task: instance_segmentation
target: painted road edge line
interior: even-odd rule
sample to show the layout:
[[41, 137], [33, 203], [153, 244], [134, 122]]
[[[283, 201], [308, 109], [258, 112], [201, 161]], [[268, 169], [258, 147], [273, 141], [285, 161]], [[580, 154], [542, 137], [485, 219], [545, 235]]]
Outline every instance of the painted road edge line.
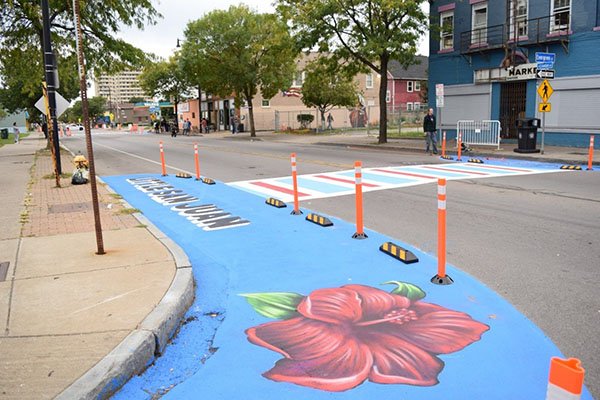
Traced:
[[[86, 372], [57, 396], [56, 400], [85, 399], [107, 399], [118, 390], [133, 377], [143, 372], [153, 361], [156, 355], [162, 351], [181, 323], [182, 319], [194, 300], [194, 281], [190, 261], [183, 249], [170, 239], [144, 216], [139, 212], [132, 215], [142, 224], [146, 226], [147, 230], [167, 248], [172, 255], [176, 266], [175, 275], [169, 288], [159, 303], [129, 335], [117, 346], [94, 366]], [[98, 177], [97, 178], [110, 193], [117, 193]], [[121, 200], [127, 207], [131, 207], [126, 201]]]

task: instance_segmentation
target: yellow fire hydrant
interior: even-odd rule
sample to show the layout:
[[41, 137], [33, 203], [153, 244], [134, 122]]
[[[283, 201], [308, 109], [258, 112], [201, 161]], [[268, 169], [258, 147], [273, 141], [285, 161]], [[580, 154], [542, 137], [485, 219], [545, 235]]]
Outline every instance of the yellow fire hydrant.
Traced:
[[89, 165], [88, 166], [88, 162], [84, 155], [78, 154], [80, 155], [75, 156], [73, 160], [73, 164], [74, 164], [76, 168], [81, 169], [88, 169]]
[[88, 167], [89, 167], [87, 159], [83, 155], [79, 154], [73, 158], [73, 162], [75, 169], [72, 176], [71, 180], [72, 184], [86, 184], [89, 180], [89, 176]]

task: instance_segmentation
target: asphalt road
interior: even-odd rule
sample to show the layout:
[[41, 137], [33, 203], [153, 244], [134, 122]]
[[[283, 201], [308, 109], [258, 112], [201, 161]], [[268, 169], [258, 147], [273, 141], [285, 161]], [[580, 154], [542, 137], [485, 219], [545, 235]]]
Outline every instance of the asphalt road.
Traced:
[[[600, 173], [557, 173], [448, 182], [447, 261], [473, 276], [503, 296], [544, 331], [568, 357], [578, 357], [586, 370], [585, 382], [595, 398], [600, 399], [600, 212]], [[336, 147], [284, 141], [250, 140], [244, 137], [171, 137], [164, 135], [150, 135], [106, 134], [93, 136], [97, 175], [108, 175], [143, 173], [160, 173], [159, 140], [163, 140], [168, 174], [182, 170], [194, 174], [193, 142], [199, 143], [201, 175], [225, 182], [290, 175], [289, 153], [298, 153], [298, 170], [300, 174], [323, 172], [352, 168], [355, 160], [362, 160], [365, 167], [429, 163], [440, 162], [437, 158], [417, 154]], [[436, 254], [436, 188], [432, 183], [413, 187], [364, 193], [366, 227], [414, 245], [431, 254]], [[304, 201], [301, 206], [350, 221], [354, 220], [354, 198], [350, 196]], [[72, 151], [86, 153], [84, 137], [76, 136], [62, 140]]]

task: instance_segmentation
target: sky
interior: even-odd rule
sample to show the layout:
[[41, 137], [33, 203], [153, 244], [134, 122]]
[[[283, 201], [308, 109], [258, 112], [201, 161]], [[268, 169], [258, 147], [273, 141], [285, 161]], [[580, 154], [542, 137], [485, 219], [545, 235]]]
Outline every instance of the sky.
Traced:
[[[230, 6], [242, 3], [259, 12], [273, 12], [272, 0], [171, 0], [151, 0], [155, 7], [163, 16], [155, 26], [149, 26], [143, 31], [130, 28], [126, 28], [119, 32], [118, 36], [147, 52], [151, 52], [162, 57], [167, 58], [172, 55], [176, 48], [177, 39], [184, 39], [184, 29], [189, 21], [199, 19], [205, 14], [215, 9], [226, 9]], [[428, 55], [428, 40], [425, 36], [420, 44], [418, 54]], [[428, 2], [424, 2], [424, 11], [429, 12]]]

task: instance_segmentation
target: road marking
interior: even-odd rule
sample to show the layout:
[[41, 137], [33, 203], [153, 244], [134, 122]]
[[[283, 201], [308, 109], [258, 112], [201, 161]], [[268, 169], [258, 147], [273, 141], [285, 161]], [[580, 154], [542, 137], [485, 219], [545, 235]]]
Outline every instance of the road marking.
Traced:
[[[364, 192], [406, 187], [431, 183], [439, 178], [453, 180], [487, 178], [556, 172], [561, 172], [560, 169], [515, 168], [510, 167], [462, 163], [447, 164], [396, 166], [369, 168], [364, 168], [362, 172], [362, 184]], [[355, 181], [349, 178], [354, 176], [354, 170], [345, 170], [332, 172], [302, 175], [298, 175], [299, 195], [302, 200], [325, 198], [353, 194]], [[226, 184], [265, 198], [274, 197], [287, 203], [293, 201], [293, 192], [291, 188], [291, 177], [284, 177], [232, 182]]]

